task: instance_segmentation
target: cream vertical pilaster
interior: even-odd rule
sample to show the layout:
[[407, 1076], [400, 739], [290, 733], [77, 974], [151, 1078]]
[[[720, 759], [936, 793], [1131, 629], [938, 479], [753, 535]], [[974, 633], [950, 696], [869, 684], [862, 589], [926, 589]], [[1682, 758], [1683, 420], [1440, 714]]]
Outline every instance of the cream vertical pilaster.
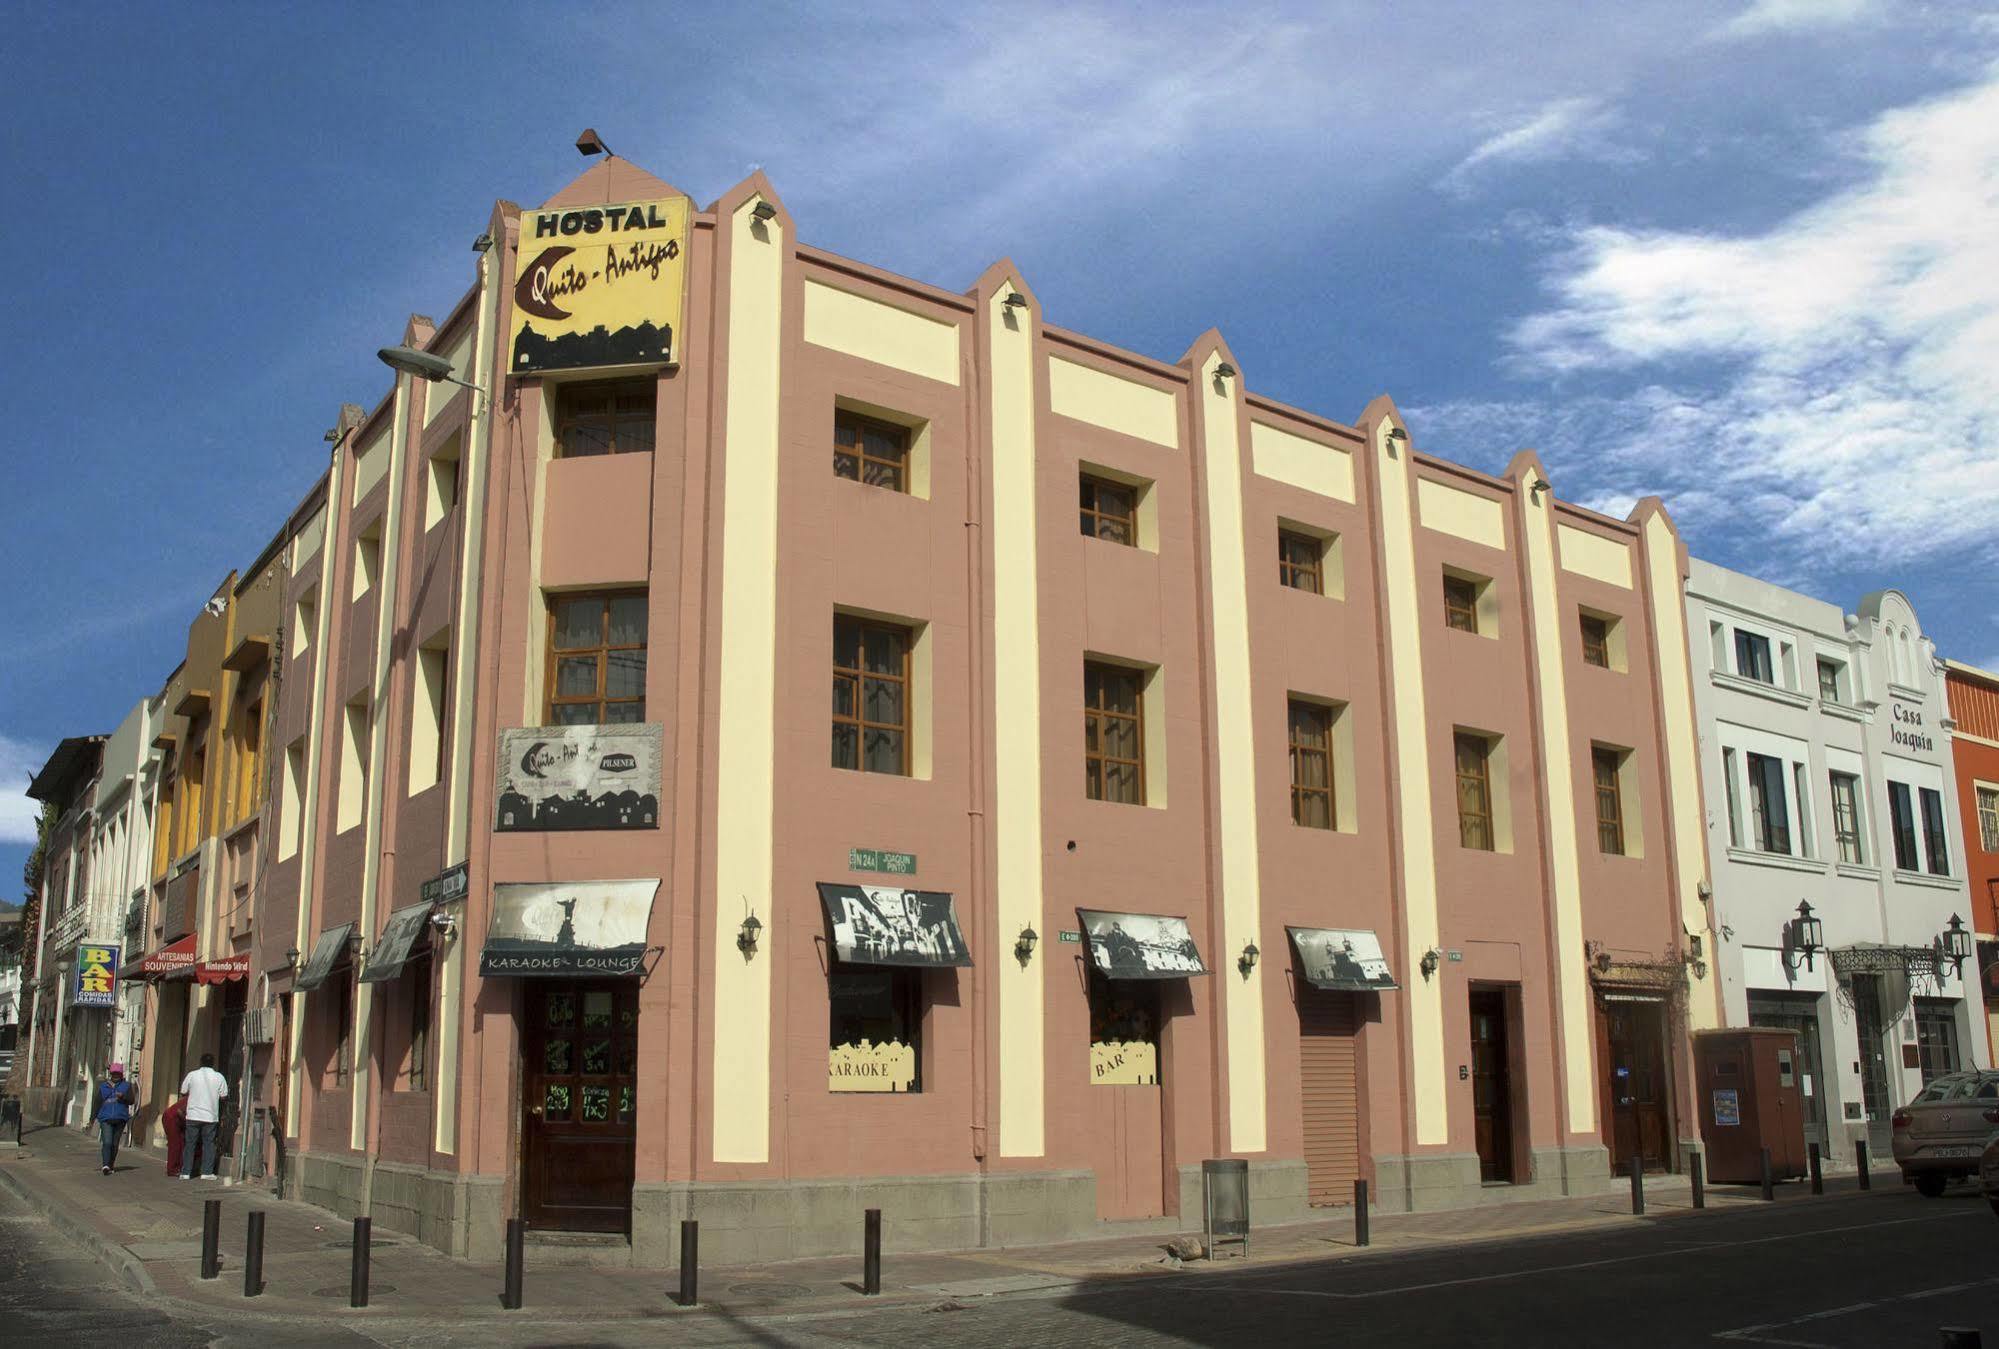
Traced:
[[1244, 973], [1237, 968], [1237, 953], [1258, 940], [1260, 928], [1260, 883], [1254, 737], [1239, 412], [1240, 377], [1217, 374], [1224, 355], [1216, 350], [1199, 365], [1195, 394], [1200, 400], [1209, 524], [1209, 573], [1212, 613], [1223, 949], [1217, 956], [1225, 1013], [1229, 1147], [1234, 1153], [1265, 1151], [1267, 1102], [1262, 984], [1265, 966], [1260, 962]]
[[[729, 217], [727, 353], [723, 491], [715, 913], [710, 917], [714, 945], [713, 1076], [713, 1154], [717, 1162], [758, 1163], [768, 1161], [771, 1058], [771, 974], [781, 926], [770, 921], [773, 857], [776, 584], [773, 560], [777, 554], [780, 374], [784, 251], [782, 219], [756, 222], [751, 212], [760, 199], [752, 194]], [[762, 946], [748, 959], [736, 948], [737, 933], [746, 911], [764, 914]]]
[[1523, 550], [1528, 572], [1528, 602], [1543, 769], [1541, 776], [1547, 829], [1555, 947], [1551, 962], [1557, 985], [1558, 1031], [1568, 1130], [1572, 1135], [1593, 1132], [1596, 1126], [1592, 1008], [1584, 951], [1574, 754], [1570, 734], [1564, 662], [1564, 624], [1558, 592], [1552, 490], [1533, 490], [1528, 483], [1539, 479], [1538, 468], [1514, 480], [1520, 497]]
[[[1377, 466], [1391, 701], [1388, 717], [1396, 732], [1392, 769], [1398, 790], [1403, 932], [1408, 960], [1413, 966], [1439, 943], [1434, 812], [1430, 767], [1430, 734], [1425, 704], [1422, 656], [1422, 616], [1415, 560], [1414, 476], [1407, 441], [1390, 438], [1389, 431], [1401, 428], [1386, 418], [1373, 426], [1370, 449]], [[1406, 976], [1402, 996], [1408, 1005], [1413, 1119], [1418, 1146], [1449, 1142], [1441, 979]]]
[[[1029, 309], [1007, 307], [1012, 288], [1002, 287], [989, 298], [986, 316], [990, 362], [994, 652], [1004, 653], [995, 681], [995, 828], [998, 932], [1003, 946], [1028, 926], [1044, 934], [1041, 774], [1041, 722], [1036, 495], [1036, 389], [1033, 321]], [[1000, 1156], [1029, 1157], [1045, 1154], [1044, 974], [1048, 957], [1017, 959], [998, 959], [999, 1045], [998, 1102]]]

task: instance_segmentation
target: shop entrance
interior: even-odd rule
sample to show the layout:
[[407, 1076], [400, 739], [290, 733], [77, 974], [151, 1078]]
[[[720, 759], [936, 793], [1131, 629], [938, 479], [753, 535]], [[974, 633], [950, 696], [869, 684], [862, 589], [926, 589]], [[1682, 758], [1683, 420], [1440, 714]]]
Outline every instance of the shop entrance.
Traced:
[[1818, 1010], [1819, 994], [1751, 990], [1748, 997], [1748, 1014], [1750, 1027], [1793, 1030], [1798, 1036], [1799, 1058], [1799, 1082], [1803, 1098], [1806, 1143], [1818, 1142], [1824, 1155], [1831, 1155], [1825, 1117], [1825, 1096], [1830, 1084], [1822, 1068]]
[[1513, 1109], [1506, 991], [1501, 988], [1473, 988], [1469, 994], [1471, 1041], [1471, 1079], [1473, 1091], [1475, 1142], [1483, 1182], [1509, 1184], [1516, 1180], [1512, 1121]]
[[1877, 975], [1854, 975], [1851, 983], [1863, 1097], [1868, 1126], [1870, 1157], [1882, 1158], [1892, 1156], [1892, 1114], [1898, 1104], [1890, 1091], [1888, 1061], [1884, 1038], [1881, 981]]
[[597, 981], [524, 981], [522, 1218], [531, 1229], [628, 1233], [635, 1171], [637, 981]]
[[1359, 994], [1325, 990], [1300, 982], [1297, 998], [1300, 1034], [1300, 1093], [1303, 1116], [1303, 1147], [1308, 1173], [1308, 1202], [1315, 1206], [1351, 1204], [1354, 1199], [1354, 1181], [1360, 1178], [1360, 1125], [1357, 1042]]
[[1163, 1116], [1161, 1081], [1161, 986], [1157, 980], [1109, 980], [1092, 971], [1089, 976], [1092, 1107], [1098, 1217], [1105, 1220], [1156, 1218], [1165, 1215]]
[[1610, 992], [1600, 994], [1600, 1043], [1604, 1097], [1605, 1141], [1611, 1152], [1613, 1174], [1629, 1175], [1632, 1155], [1638, 1155], [1646, 1172], [1669, 1170], [1672, 1156], [1670, 1139], [1669, 1076], [1665, 1046], [1665, 1002], [1657, 997]]

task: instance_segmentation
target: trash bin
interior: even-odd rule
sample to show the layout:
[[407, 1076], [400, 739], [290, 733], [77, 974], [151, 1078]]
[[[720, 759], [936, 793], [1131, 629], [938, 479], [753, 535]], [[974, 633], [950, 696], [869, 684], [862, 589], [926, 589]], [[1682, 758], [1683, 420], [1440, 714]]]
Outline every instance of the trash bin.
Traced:
[[1207, 1258], [1215, 1260], [1220, 1244], [1232, 1242], [1239, 1245], [1238, 1255], [1246, 1256], [1249, 1225], [1248, 1162], [1242, 1159], [1209, 1159], [1203, 1161], [1204, 1209], [1204, 1229]]
[[1718, 1183], [1760, 1184], [1762, 1150], [1770, 1151], [1772, 1179], [1788, 1179], [1806, 1174], [1805, 1116], [1796, 1032], [1788, 1029], [1759, 1028], [1700, 1031], [1694, 1034], [1698, 1114], [1706, 1149], [1708, 1178]]

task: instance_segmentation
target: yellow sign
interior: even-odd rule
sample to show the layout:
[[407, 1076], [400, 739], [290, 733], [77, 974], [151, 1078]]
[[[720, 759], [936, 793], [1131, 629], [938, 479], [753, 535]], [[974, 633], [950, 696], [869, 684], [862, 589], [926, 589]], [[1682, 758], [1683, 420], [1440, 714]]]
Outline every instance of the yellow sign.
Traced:
[[1156, 1085], [1158, 1081], [1157, 1048], [1151, 1041], [1136, 1040], [1132, 1041], [1092, 1041], [1091, 1046], [1091, 1074], [1093, 1085]]
[[915, 1050], [913, 1046], [891, 1041], [875, 1044], [863, 1039], [859, 1044], [844, 1044], [831, 1048], [829, 1058], [829, 1090], [836, 1092], [898, 1092], [911, 1090], [916, 1078]]
[[517, 259], [510, 364], [513, 374], [596, 367], [664, 365], [678, 360], [677, 334], [683, 322], [691, 203], [683, 196], [655, 200], [523, 213]]
[[113, 945], [85, 944], [78, 947], [77, 971], [74, 1001], [77, 1006], [111, 1006], [115, 1004], [116, 973], [119, 963], [120, 947]]

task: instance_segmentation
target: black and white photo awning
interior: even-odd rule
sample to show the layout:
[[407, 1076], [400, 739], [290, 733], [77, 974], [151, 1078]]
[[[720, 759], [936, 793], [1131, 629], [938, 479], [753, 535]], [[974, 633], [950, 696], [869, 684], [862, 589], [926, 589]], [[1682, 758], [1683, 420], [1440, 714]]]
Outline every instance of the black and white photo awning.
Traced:
[[836, 953], [842, 963], [911, 966], [960, 967], [972, 964], [950, 894], [893, 887], [820, 882], [818, 888], [831, 929]]
[[428, 903], [418, 903], [393, 912], [374, 948], [368, 955], [359, 978], [359, 982], [384, 982], [398, 977], [411, 955], [425, 942], [428, 920], [434, 906]]
[[644, 963], [651, 909], [660, 881], [656, 878], [607, 881], [504, 883], [494, 886], [492, 923], [480, 960], [481, 977], [585, 977], [638, 974]]
[[355, 928], [352, 922], [322, 932], [316, 941], [294, 984], [295, 991], [311, 991], [323, 984], [345, 957]]
[[1078, 909], [1095, 968], [1108, 979], [1159, 979], [1187, 977], [1209, 973], [1182, 917], [1124, 913]]
[[1298, 971], [1308, 983], [1320, 989], [1352, 991], [1386, 991], [1400, 988], [1390, 971], [1377, 935], [1373, 931], [1287, 927], [1288, 932], [1298, 955]]

